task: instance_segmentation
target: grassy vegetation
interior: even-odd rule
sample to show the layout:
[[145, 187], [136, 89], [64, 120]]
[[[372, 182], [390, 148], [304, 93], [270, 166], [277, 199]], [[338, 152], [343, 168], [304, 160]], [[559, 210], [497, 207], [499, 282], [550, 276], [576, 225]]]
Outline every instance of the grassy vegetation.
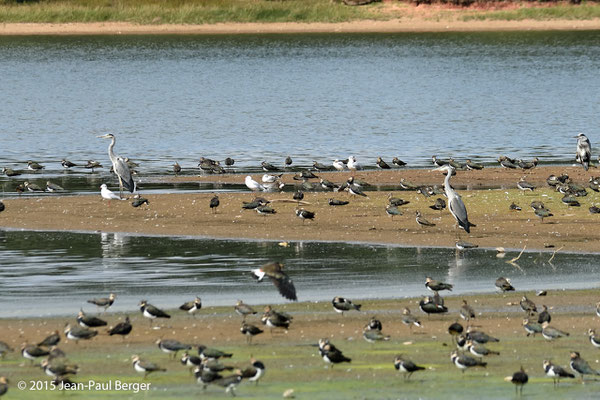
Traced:
[[587, 3], [577, 6], [562, 4], [539, 7], [532, 7], [524, 5], [520, 8], [494, 11], [476, 12], [465, 14], [459, 18], [464, 21], [481, 20], [554, 20], [560, 19], [565, 20], [588, 20], [600, 18], [600, 4], [594, 3]]

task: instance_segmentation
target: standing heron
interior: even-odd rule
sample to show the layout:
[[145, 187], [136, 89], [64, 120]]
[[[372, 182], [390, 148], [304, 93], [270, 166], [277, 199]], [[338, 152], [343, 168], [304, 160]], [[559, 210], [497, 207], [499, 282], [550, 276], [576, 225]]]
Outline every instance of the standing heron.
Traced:
[[575, 138], [577, 138], [577, 142], [576, 161], [582, 164], [582, 165], [586, 171], [588, 170], [591, 158], [591, 145], [589, 140], [583, 133], [579, 133]]
[[464, 229], [468, 233], [470, 233], [470, 227], [475, 225], [469, 222], [466, 208], [460, 195], [454, 190], [450, 184], [450, 180], [456, 169], [450, 165], [447, 164], [435, 169], [441, 171], [446, 171], [447, 173], [444, 183], [444, 188], [446, 196], [448, 199], [448, 208], [449, 210], [456, 220], [460, 228]]
[[105, 134], [107, 135], [97, 136], [100, 138], [107, 138], [112, 140], [108, 148], [108, 153], [113, 166], [113, 169], [117, 176], [118, 176], [120, 189], [120, 196], [122, 199], [122, 193], [124, 187], [132, 193], [136, 190], [136, 186], [133, 180], [131, 172], [128, 164], [126, 160], [122, 157], [115, 155], [113, 150], [115, 145], [116, 140], [114, 134]]

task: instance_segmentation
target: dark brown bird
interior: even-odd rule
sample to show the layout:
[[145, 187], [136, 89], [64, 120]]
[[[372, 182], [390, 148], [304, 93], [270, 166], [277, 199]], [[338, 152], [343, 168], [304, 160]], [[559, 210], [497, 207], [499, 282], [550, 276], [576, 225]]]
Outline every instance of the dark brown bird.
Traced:
[[277, 288], [283, 297], [290, 300], [297, 301], [296, 290], [292, 281], [283, 270], [283, 264], [276, 262], [271, 262], [251, 271], [254, 278], [258, 281], [262, 281], [265, 276], [269, 278]]

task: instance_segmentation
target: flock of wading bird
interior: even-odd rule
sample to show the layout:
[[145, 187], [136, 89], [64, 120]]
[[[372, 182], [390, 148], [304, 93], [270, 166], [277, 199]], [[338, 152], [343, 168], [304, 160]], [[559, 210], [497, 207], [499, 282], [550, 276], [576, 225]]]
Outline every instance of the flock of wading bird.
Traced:
[[[192, 369], [197, 380], [205, 388], [209, 383], [220, 386], [233, 395], [237, 386], [245, 379], [256, 382], [265, 374], [265, 364], [254, 359], [243, 369], [223, 364], [220, 360], [233, 357], [231, 353], [200, 345], [185, 344], [175, 339], [160, 339], [155, 342], [160, 350], [176, 357], [179, 351], [185, 351], [180, 363]], [[450, 353], [451, 362], [462, 371], [476, 367], [486, 367], [485, 357], [499, 353], [487, 348], [486, 344], [500, 341], [486, 333], [455, 322], [447, 328], [458, 348]], [[469, 221], [466, 208], [459, 194], [451, 187], [450, 180], [458, 169], [482, 169], [482, 165], [469, 161], [463, 165], [453, 160], [441, 160], [434, 156], [432, 160], [438, 170], [446, 173], [443, 192], [436, 192], [437, 188], [419, 187], [402, 180], [403, 188], [416, 190], [423, 195], [444, 194], [448, 200], [438, 199], [432, 208], [441, 210], [447, 207], [456, 220], [458, 227], [469, 233], [474, 224]], [[79, 372], [79, 367], [69, 362], [64, 352], [57, 347], [62, 337], [57, 330], [37, 344], [24, 344], [21, 349], [22, 356], [32, 362], [46, 356], [40, 365], [44, 372], [53, 378], [53, 382], [67, 388], [74, 383], [68, 377]], [[522, 324], [527, 336], [541, 334], [546, 340], [553, 341], [570, 334], [549, 325], [551, 317], [546, 306], [540, 313], [531, 300], [524, 295], [519, 304], [526, 314]], [[114, 155], [115, 136], [110, 133], [99, 137], [111, 140], [108, 150], [113, 172], [118, 176], [120, 193], [116, 196], [104, 183], [101, 187], [101, 196], [106, 200], [123, 199], [123, 190], [136, 191], [130, 160]], [[272, 262], [251, 271], [254, 278], [261, 282], [266, 276], [276, 286], [282, 296], [293, 301], [297, 301], [296, 288], [281, 263]], [[98, 335], [96, 328], [107, 326], [107, 322], [98, 317], [86, 315], [82, 309], [76, 318], [78, 325], [67, 324], [64, 330], [65, 337], [72, 341], [89, 340]], [[439, 292], [452, 289], [453, 285], [427, 278], [424, 285], [435, 294], [423, 298], [418, 305], [426, 315], [449, 313]], [[264, 161], [261, 165], [266, 173], [260, 183], [247, 176], [244, 183], [252, 191], [282, 190], [279, 168]], [[570, 182], [567, 176], [550, 176], [547, 181], [565, 196], [562, 201], [571, 206], [578, 206], [578, 201], [569, 198], [587, 195], [586, 189]], [[319, 355], [329, 364], [350, 363], [351, 359], [324, 337], [317, 342]], [[289, 329], [293, 316], [266, 306], [261, 319], [262, 324], [271, 329]], [[264, 332], [261, 328], [246, 322], [246, 316], [258, 313], [250, 306], [239, 300], [234, 310], [244, 317], [240, 330], [250, 344], [253, 337]], [[366, 197], [359, 183], [352, 176], [343, 185], [336, 185], [323, 179], [318, 180], [324, 190], [347, 191], [352, 195]], [[363, 328], [363, 338], [369, 342], [388, 341], [391, 337], [382, 333], [383, 323], [374, 317]], [[585, 375], [600, 375], [575, 350], [570, 353], [570, 368], [583, 379]], [[578, 134], [576, 159], [587, 171], [591, 158], [591, 144], [584, 134]], [[561, 378], [575, 378], [574, 374], [548, 360], [542, 362], [544, 372], [557, 385]], [[394, 359], [394, 367], [404, 374], [407, 381], [414, 372], [427, 369], [400, 355]], [[362, 168], [353, 155], [345, 161], [335, 160], [331, 167], [315, 162], [314, 169], [319, 170], [335, 169], [356, 171]], [[147, 377], [149, 373], [167, 370], [154, 363], [144, 360], [137, 355], [131, 355], [133, 368]], [[538, 159], [528, 162], [503, 156], [498, 159], [503, 168], [535, 169]], [[152, 321], [158, 318], [171, 318], [167, 313], [143, 300], [139, 304], [142, 315]], [[341, 313], [361, 309], [361, 305], [337, 295], [332, 301], [334, 311]], [[262, 214], [275, 213], [266, 199], [258, 198], [252, 202], [244, 204], [244, 208], [253, 209]], [[124, 321], [107, 330], [108, 335], [126, 336], [134, 329], [127, 316]], [[517, 393], [522, 393], [523, 387], [528, 381], [528, 375], [522, 368], [506, 379], [516, 385]], [[221, 174], [222, 168], [218, 162], [203, 157], [198, 165], [202, 170]], [[386, 212], [391, 216], [403, 214], [398, 208], [408, 202], [390, 197]], [[477, 316], [472, 307], [464, 299], [458, 315], [468, 322]], [[293, 178], [304, 181], [303, 188], [315, 188], [307, 181], [318, 178], [311, 170], [303, 170]], [[418, 318], [405, 307], [401, 321], [408, 326], [423, 326]], [[184, 303], [180, 309], [192, 315], [203, 307], [199, 297], [192, 301]], [[106, 311], [117, 298], [111, 293], [109, 297], [88, 300]], [[503, 292], [515, 290], [508, 278], [500, 277], [495, 284]], [[532, 205], [536, 214], [542, 219], [553, 215], [541, 203]], [[301, 219], [314, 219], [316, 213], [300, 208], [295, 213]], [[600, 337], [590, 328], [588, 335], [590, 343], [600, 349]], [[0, 376], [0, 396], [8, 391], [8, 379]], [[6, 342], [0, 341], [0, 353], [2, 357], [13, 350]], [[533, 190], [534, 186], [521, 179], [517, 185], [522, 190]], [[416, 211], [416, 222], [423, 226], [433, 226]], [[349, 202], [331, 198], [328, 204], [341, 207]], [[149, 202], [138, 195], [132, 204], [136, 207]], [[590, 188], [598, 192], [599, 179], [591, 177]], [[220, 200], [215, 195], [208, 206], [216, 211]], [[28, 168], [41, 171], [43, 166], [30, 160]], [[376, 165], [383, 169], [392, 168], [379, 157]], [[292, 198], [300, 204], [304, 194], [298, 190]], [[48, 182], [47, 191], [62, 191], [63, 189]], [[463, 249], [476, 246], [460, 241], [456, 246]], [[66, 168], [73, 168], [74, 164], [64, 159], [61, 164]], [[406, 164], [395, 157], [393, 164], [400, 167]], [[37, 191], [32, 185], [25, 182], [23, 189]], [[182, 170], [177, 162], [173, 167], [176, 174]], [[235, 163], [229, 157], [225, 162], [228, 167]], [[287, 167], [293, 163], [289, 156], [285, 161]], [[600, 302], [596, 306], [596, 313], [600, 318]], [[197, 348], [197, 356], [189, 353], [193, 347]], [[15, 172], [4, 169], [4, 173], [14, 176]], [[88, 162], [96, 168], [101, 167], [100, 163]], [[223, 376], [224, 371], [233, 371], [231, 375]], [[511, 209], [519, 209], [518, 205], [512, 204]], [[0, 212], [5, 208], [0, 202]]]

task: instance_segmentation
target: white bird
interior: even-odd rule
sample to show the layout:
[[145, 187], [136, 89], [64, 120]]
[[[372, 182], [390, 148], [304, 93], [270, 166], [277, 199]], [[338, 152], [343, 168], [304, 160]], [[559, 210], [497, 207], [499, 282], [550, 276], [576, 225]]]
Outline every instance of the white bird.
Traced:
[[257, 181], [253, 180], [251, 176], [246, 176], [245, 180], [245, 184], [250, 190], [255, 191], [264, 191], [265, 187]]
[[354, 156], [350, 156], [348, 159], [348, 163], [347, 165], [349, 170], [354, 171], [363, 169], [361, 168], [363, 167], [359, 164]]
[[121, 198], [110, 190], [108, 189], [106, 184], [103, 184], [100, 186], [101, 190], [101, 195], [103, 199], [110, 200], [127, 200]]
[[345, 164], [338, 159], [335, 159], [332, 164], [335, 169], [339, 171], [343, 171], [345, 168]]
[[262, 182], [267, 183], [274, 183], [277, 179], [281, 177], [281, 174], [279, 175], [264, 174], [262, 177]]

